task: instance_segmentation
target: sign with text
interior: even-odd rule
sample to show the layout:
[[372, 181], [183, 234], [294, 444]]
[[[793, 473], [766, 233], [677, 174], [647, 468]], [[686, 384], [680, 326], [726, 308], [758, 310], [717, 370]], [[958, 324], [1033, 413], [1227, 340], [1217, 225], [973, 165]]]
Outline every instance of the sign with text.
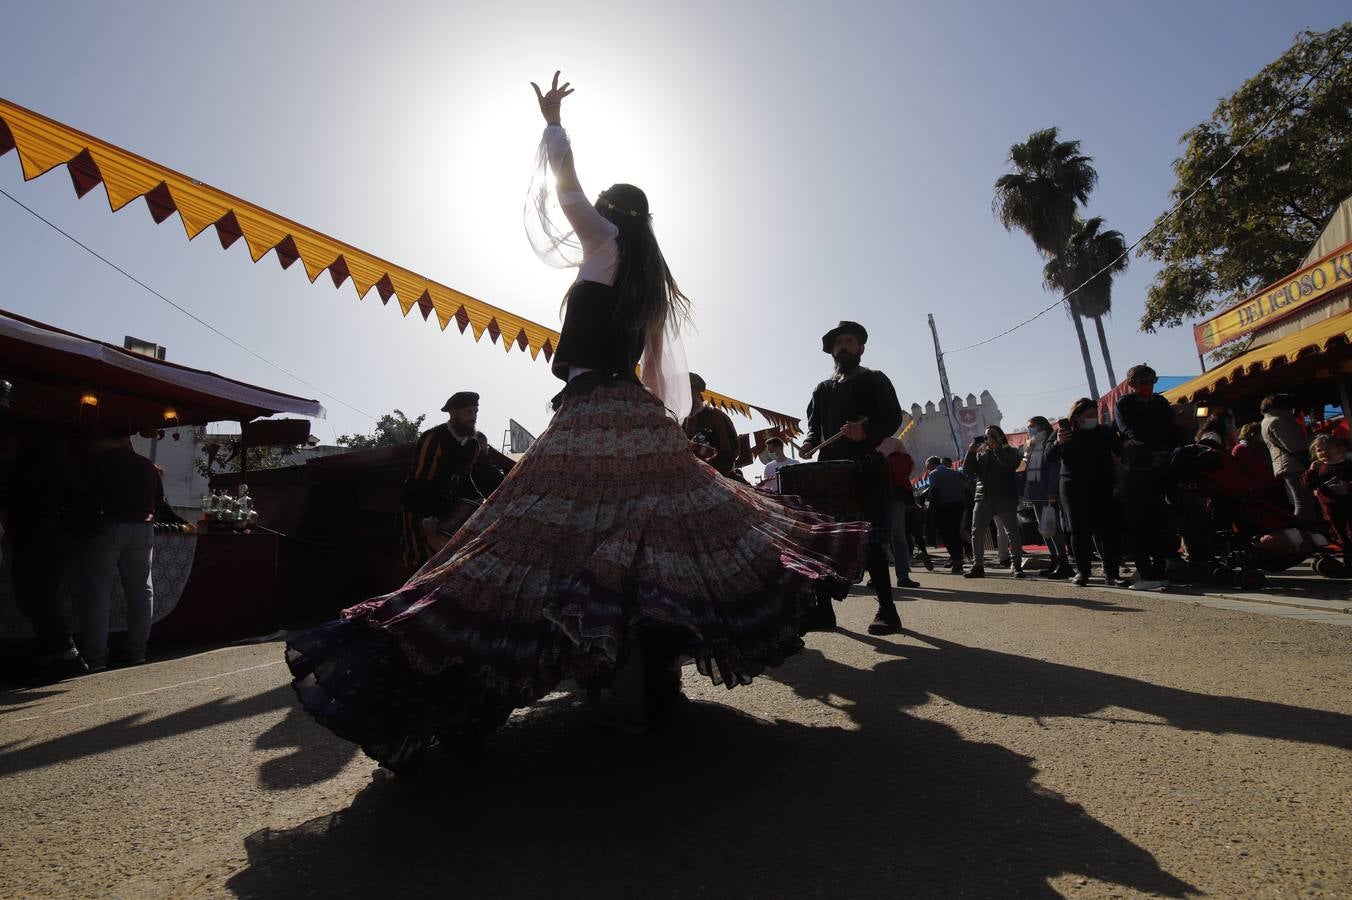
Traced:
[[1352, 287], [1352, 243], [1348, 243], [1323, 259], [1270, 286], [1238, 306], [1232, 307], [1194, 326], [1194, 337], [1199, 354], [1204, 354], [1284, 318], [1303, 307], [1334, 292]]

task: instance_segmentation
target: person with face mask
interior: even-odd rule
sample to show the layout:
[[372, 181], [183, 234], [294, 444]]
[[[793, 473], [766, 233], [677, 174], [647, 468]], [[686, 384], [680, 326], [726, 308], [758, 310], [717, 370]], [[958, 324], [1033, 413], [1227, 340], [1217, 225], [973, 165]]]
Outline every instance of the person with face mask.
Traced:
[[1121, 398], [1117, 405], [1117, 424], [1123, 440], [1123, 460], [1126, 470], [1121, 488], [1124, 534], [1127, 549], [1136, 563], [1139, 574], [1132, 590], [1161, 590], [1168, 587], [1166, 563], [1179, 540], [1170, 523], [1172, 519], [1167, 501], [1167, 465], [1170, 453], [1186, 442], [1176, 423], [1174, 410], [1165, 398], [1154, 393], [1157, 376], [1150, 366], [1142, 364], [1129, 369], [1127, 379], [1134, 392]]
[[983, 437], [973, 442], [963, 463], [963, 474], [974, 480], [976, 487], [972, 525], [973, 563], [965, 578], [984, 578], [984, 550], [987, 530], [993, 520], [1004, 530], [1010, 547], [1012, 572], [1015, 578], [1025, 578], [1022, 568], [1022, 551], [1017, 519], [1019, 493], [1017, 472], [1023, 456], [1009, 445], [1004, 432], [996, 426], [989, 426]]
[[1028, 441], [1024, 453], [1023, 501], [1033, 507], [1038, 524], [1039, 532], [1046, 542], [1050, 557], [1049, 566], [1042, 574], [1044, 578], [1057, 579], [1067, 578], [1074, 574], [1065, 545], [1065, 537], [1060, 524], [1060, 464], [1046, 459], [1046, 452], [1052, 445], [1052, 427], [1045, 417], [1035, 416], [1028, 421]]
[[1110, 586], [1123, 586], [1127, 583], [1119, 578], [1119, 542], [1120, 512], [1114, 492], [1116, 487], [1115, 457], [1121, 450], [1121, 441], [1116, 431], [1100, 424], [1096, 402], [1082, 397], [1073, 404], [1067, 418], [1058, 424], [1055, 442], [1046, 449], [1046, 461], [1060, 464], [1060, 497], [1069, 518], [1073, 556], [1077, 573], [1074, 583], [1079, 586], [1087, 585], [1091, 575], [1094, 548], [1096, 540], [1103, 563], [1105, 582]]

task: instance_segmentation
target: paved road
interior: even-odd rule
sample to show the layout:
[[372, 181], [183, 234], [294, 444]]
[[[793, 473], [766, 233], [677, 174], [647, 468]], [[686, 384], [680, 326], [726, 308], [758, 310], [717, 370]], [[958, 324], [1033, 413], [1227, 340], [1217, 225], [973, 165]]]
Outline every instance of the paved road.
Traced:
[[276, 643], [231, 648], [0, 697], [0, 896], [243, 897], [441, 896], [468, 897], [916, 897], [1335, 896], [1352, 896], [1352, 628], [1199, 606], [1184, 600], [990, 578], [978, 584], [921, 572], [924, 588], [903, 605], [906, 635], [876, 639], [863, 633], [871, 605], [862, 596], [845, 604], [839, 632], [809, 636], [807, 650], [752, 687], [728, 692], [686, 676], [690, 702], [666, 735], [624, 738], [593, 732], [579, 703], [562, 694], [508, 723], [478, 769], [438, 759], [413, 781], [373, 777], [372, 765], [295, 710]]

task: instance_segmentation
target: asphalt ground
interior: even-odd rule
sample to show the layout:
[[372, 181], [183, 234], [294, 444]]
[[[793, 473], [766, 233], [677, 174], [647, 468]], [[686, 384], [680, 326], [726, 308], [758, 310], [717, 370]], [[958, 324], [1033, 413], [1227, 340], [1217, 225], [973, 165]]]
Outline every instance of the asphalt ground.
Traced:
[[309, 720], [293, 702], [279, 642], [231, 647], [0, 696], [0, 897], [43, 897], [883, 897], [1352, 896], [1352, 627], [1201, 605], [1197, 600], [990, 577], [978, 583], [923, 571], [901, 607], [906, 633], [882, 638], [865, 634], [873, 603], [861, 592], [840, 607], [840, 630], [809, 636], [806, 650], [749, 687], [726, 691], [686, 670], [687, 703], [662, 734], [628, 737], [597, 731], [580, 699], [561, 693], [516, 717], [490, 740], [485, 761], [474, 767], [438, 756], [414, 779], [393, 778]]

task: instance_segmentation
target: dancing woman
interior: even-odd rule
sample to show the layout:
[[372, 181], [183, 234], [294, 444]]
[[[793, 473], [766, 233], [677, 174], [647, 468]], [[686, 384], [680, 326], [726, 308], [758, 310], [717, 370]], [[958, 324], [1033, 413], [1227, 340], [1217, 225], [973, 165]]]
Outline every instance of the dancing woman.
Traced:
[[560, 125], [560, 103], [572, 90], [556, 76], [549, 92], [535, 91], [546, 123], [544, 143], [561, 205], [582, 249], [580, 274], [568, 293], [563, 329], [551, 370], [566, 383], [554, 419], [501, 485], [439, 553], [397, 591], [349, 608], [340, 618], [289, 641], [287, 656], [300, 702], [319, 721], [391, 770], [409, 772], [435, 742], [474, 746], [516, 708], [528, 706], [569, 678], [590, 689], [641, 682], [644, 689], [628, 690], [627, 723], [641, 729], [653, 700], [672, 697], [671, 663], [687, 656], [716, 684], [741, 686], [802, 647], [803, 612], [824, 592], [839, 596], [860, 577], [868, 524], [844, 523], [775, 500], [722, 476], [692, 455], [680, 426], [667, 405], [633, 374], [642, 355], [645, 383], [660, 389], [690, 385], [685, 372], [675, 372], [669, 339], [688, 310], [651, 231], [646, 195], [631, 185], [613, 185], [589, 205], [577, 179], [567, 136]]

